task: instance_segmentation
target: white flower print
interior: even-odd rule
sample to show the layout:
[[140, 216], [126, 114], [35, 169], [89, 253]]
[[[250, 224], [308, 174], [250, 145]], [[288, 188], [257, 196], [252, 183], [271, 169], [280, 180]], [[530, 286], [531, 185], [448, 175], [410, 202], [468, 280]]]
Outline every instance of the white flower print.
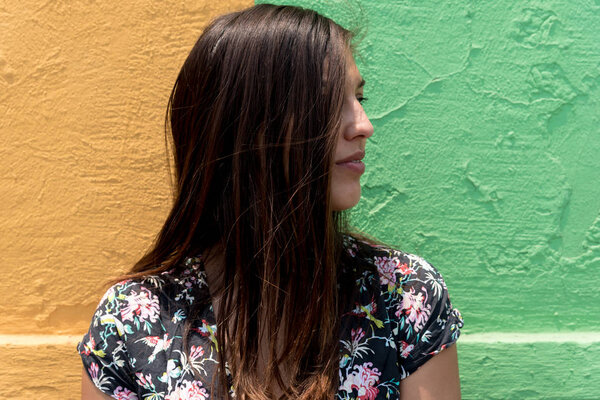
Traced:
[[377, 267], [379, 273], [380, 281], [381, 285], [387, 285], [392, 286], [396, 284], [396, 277], [395, 272], [400, 260], [396, 257], [388, 258], [390, 257], [374, 257], [374, 262]]
[[431, 305], [427, 303], [427, 291], [422, 287], [422, 291], [415, 294], [415, 289], [411, 287], [410, 291], [403, 293], [402, 301], [398, 306], [398, 308], [395, 314], [400, 319], [404, 314], [408, 322], [413, 323], [415, 332], [420, 331], [428, 320], [431, 313]]
[[120, 386], [118, 386], [113, 392], [112, 396], [114, 399], [121, 400], [137, 400], [138, 398], [137, 394], [126, 388], [124, 388]]
[[155, 295], [147, 289], [142, 287], [139, 294], [135, 290], [131, 290], [131, 293], [125, 298], [127, 305], [121, 310], [122, 320], [126, 320], [133, 321], [136, 316], [140, 322], [148, 321], [153, 323], [157, 321], [160, 310], [158, 299], [156, 295]]
[[105, 375], [101, 372], [97, 363], [92, 362], [88, 370], [90, 376], [93, 383], [97, 387], [101, 390], [106, 390], [105, 384], [106, 385], [110, 384], [111, 377]]
[[431, 286], [433, 294], [436, 298], [440, 298], [442, 293], [446, 288], [444, 283], [439, 281], [431, 272], [427, 272], [426, 274], [426, 278], [425, 283], [426, 283]]
[[377, 368], [372, 368], [373, 365], [370, 361], [361, 365], [354, 365], [354, 371], [348, 374], [345, 381], [341, 384], [339, 389], [351, 394], [354, 389], [358, 390], [358, 400], [374, 400], [380, 390], [376, 386], [378, 382], [381, 372], [379, 372]]
[[341, 341], [341, 343], [349, 352], [349, 356], [353, 358], [358, 356], [362, 357], [368, 355], [369, 353], [373, 353], [373, 351], [368, 344], [368, 340], [362, 340], [366, 334], [361, 327], [357, 329], [351, 329], [351, 341]]
[[174, 391], [170, 393], [166, 396], [165, 400], [203, 400], [210, 399], [207, 392], [198, 381], [185, 381], [177, 387]]
[[425, 271], [435, 271], [435, 270], [427, 261], [420, 257], [416, 255], [406, 253], [408, 254], [404, 255], [410, 260], [410, 264], [413, 265], [417, 264], [417, 266]]

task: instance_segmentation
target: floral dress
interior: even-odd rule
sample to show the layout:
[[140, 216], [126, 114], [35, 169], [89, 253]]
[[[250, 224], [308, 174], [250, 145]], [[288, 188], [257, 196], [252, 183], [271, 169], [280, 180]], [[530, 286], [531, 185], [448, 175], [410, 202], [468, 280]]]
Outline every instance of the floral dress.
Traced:
[[[210, 304], [204, 308], [192, 327], [188, 341], [189, 351], [183, 351], [184, 319], [199, 290], [209, 293], [201, 257], [186, 258], [184, 271], [177, 276], [169, 272], [139, 280], [122, 281], [109, 288], [98, 305], [90, 327], [78, 347], [85, 368], [96, 387], [114, 399], [177, 400], [201, 400], [211, 398], [211, 383], [218, 365], [215, 318]], [[371, 267], [358, 274], [356, 303], [341, 318], [338, 399], [399, 399], [399, 383], [436, 354], [456, 341], [463, 323], [460, 312], [451, 305], [446, 286], [439, 272], [420, 257], [378, 245], [373, 245], [346, 235], [345, 249], [358, 266], [369, 263]]]

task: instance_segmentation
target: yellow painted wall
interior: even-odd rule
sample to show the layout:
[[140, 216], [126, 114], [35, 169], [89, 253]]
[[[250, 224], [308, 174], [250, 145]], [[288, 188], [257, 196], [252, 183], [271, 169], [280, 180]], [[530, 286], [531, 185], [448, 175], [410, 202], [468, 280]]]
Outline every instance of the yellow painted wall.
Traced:
[[249, 0], [228, 0], [185, 2], [160, 2], [145, 0], [118, 2], [8, 0], [0, 4], [0, 399], [79, 399], [80, 363], [74, 346], [88, 325], [106, 279], [128, 269], [150, 244], [166, 214], [170, 199], [163, 131], [164, 114], [169, 93], [181, 65], [205, 24], [216, 15], [253, 5]]

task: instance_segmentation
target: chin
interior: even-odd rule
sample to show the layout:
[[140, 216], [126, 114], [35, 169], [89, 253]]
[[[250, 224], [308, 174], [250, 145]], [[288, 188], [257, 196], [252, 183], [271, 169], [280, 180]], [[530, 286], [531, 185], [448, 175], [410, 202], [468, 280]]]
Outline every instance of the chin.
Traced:
[[342, 211], [350, 209], [358, 204], [361, 196], [360, 186], [357, 190], [347, 191], [344, 193], [332, 193], [331, 199], [332, 207], [333, 211]]

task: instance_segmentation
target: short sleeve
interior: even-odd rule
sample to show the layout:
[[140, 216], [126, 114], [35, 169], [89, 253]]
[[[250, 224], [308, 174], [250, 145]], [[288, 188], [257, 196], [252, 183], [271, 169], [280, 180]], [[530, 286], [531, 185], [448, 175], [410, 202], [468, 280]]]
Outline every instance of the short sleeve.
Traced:
[[125, 281], [110, 287], [101, 300], [94, 314], [88, 331], [78, 345], [78, 349], [85, 369], [95, 386], [107, 395], [120, 399], [137, 399], [130, 367], [130, 362], [126, 347], [127, 331], [132, 329], [123, 324], [122, 316], [124, 300], [131, 289], [131, 282]]
[[398, 296], [393, 308], [397, 326], [394, 330], [398, 354], [401, 365], [401, 378], [405, 378], [415, 371], [436, 354], [456, 342], [460, 334], [460, 329], [463, 325], [463, 320], [459, 311], [452, 306], [446, 285], [440, 273], [426, 261], [419, 257], [409, 254], [398, 252], [396, 259], [395, 277], [398, 284]]

